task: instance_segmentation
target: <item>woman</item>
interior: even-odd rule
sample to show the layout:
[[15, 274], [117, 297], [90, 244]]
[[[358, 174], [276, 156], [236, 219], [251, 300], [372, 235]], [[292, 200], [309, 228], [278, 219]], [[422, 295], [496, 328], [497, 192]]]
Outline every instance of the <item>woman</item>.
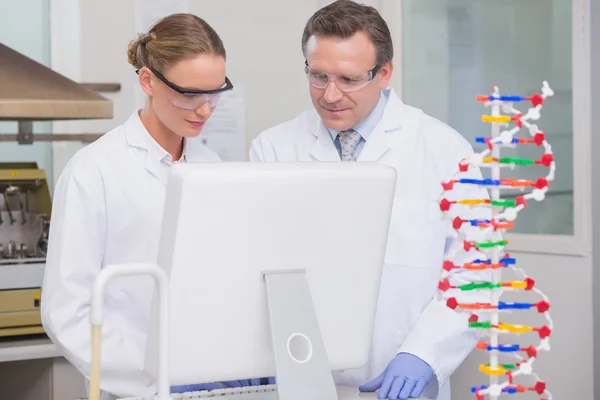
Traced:
[[[129, 44], [128, 59], [139, 75], [139, 82], [148, 99], [143, 109], [135, 111], [126, 122], [75, 154], [64, 169], [55, 189], [42, 303], [42, 319], [45, 330], [69, 361], [86, 377], [90, 376], [91, 347], [88, 315], [90, 308], [90, 293], [95, 278], [104, 265], [120, 263], [156, 261], [164, 200], [170, 165], [180, 162], [219, 162], [218, 156], [193, 138], [197, 137], [216, 106], [223, 102], [233, 86], [225, 74], [226, 53], [220, 37], [205, 21], [191, 14], [175, 14], [162, 19], [148, 32]], [[155, 393], [155, 382], [142, 371], [149, 310], [153, 281], [149, 278], [132, 277], [116, 280], [108, 286], [105, 298], [106, 316], [103, 328], [102, 349], [102, 400], [131, 396], [149, 396]], [[212, 388], [208, 385], [194, 389]]]

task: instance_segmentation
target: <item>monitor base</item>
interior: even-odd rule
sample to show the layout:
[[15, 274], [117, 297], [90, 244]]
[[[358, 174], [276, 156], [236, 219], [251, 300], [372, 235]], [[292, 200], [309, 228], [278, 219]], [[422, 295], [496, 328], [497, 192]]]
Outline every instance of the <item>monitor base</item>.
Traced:
[[280, 400], [338, 400], [336, 388], [318, 322], [315, 309], [304, 270], [291, 270], [288, 271], [264, 272], [264, 278], [266, 285], [272, 342], [275, 361], [277, 387]]

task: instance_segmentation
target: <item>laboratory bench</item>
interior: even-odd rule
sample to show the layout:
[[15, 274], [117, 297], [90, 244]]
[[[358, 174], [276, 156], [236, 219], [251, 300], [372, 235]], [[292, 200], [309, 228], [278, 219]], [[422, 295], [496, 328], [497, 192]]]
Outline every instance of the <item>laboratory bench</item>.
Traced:
[[44, 335], [14, 338], [0, 338], [0, 398], [15, 400], [71, 400], [87, 397], [83, 376], [61, 355], [57, 347]]

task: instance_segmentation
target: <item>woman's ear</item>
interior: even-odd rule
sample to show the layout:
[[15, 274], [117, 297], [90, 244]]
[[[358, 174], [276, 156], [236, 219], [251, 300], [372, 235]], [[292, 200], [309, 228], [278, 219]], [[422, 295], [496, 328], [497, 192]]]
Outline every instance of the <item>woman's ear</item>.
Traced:
[[152, 81], [152, 72], [146, 67], [142, 67], [139, 71], [138, 73], [139, 77], [139, 83], [146, 95], [151, 96], [152, 96], [153, 92]]

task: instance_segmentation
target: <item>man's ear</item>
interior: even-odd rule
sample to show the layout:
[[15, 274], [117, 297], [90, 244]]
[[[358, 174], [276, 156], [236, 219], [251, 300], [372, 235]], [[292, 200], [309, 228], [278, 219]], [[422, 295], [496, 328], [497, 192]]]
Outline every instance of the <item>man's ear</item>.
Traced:
[[152, 73], [147, 67], [143, 67], [138, 71], [140, 85], [145, 94], [149, 96], [152, 96], [153, 92], [152, 81]]
[[392, 74], [394, 66], [392, 61], [388, 62], [382, 66], [378, 74], [380, 77], [380, 81], [379, 85], [381, 89], [385, 89], [388, 87]]

